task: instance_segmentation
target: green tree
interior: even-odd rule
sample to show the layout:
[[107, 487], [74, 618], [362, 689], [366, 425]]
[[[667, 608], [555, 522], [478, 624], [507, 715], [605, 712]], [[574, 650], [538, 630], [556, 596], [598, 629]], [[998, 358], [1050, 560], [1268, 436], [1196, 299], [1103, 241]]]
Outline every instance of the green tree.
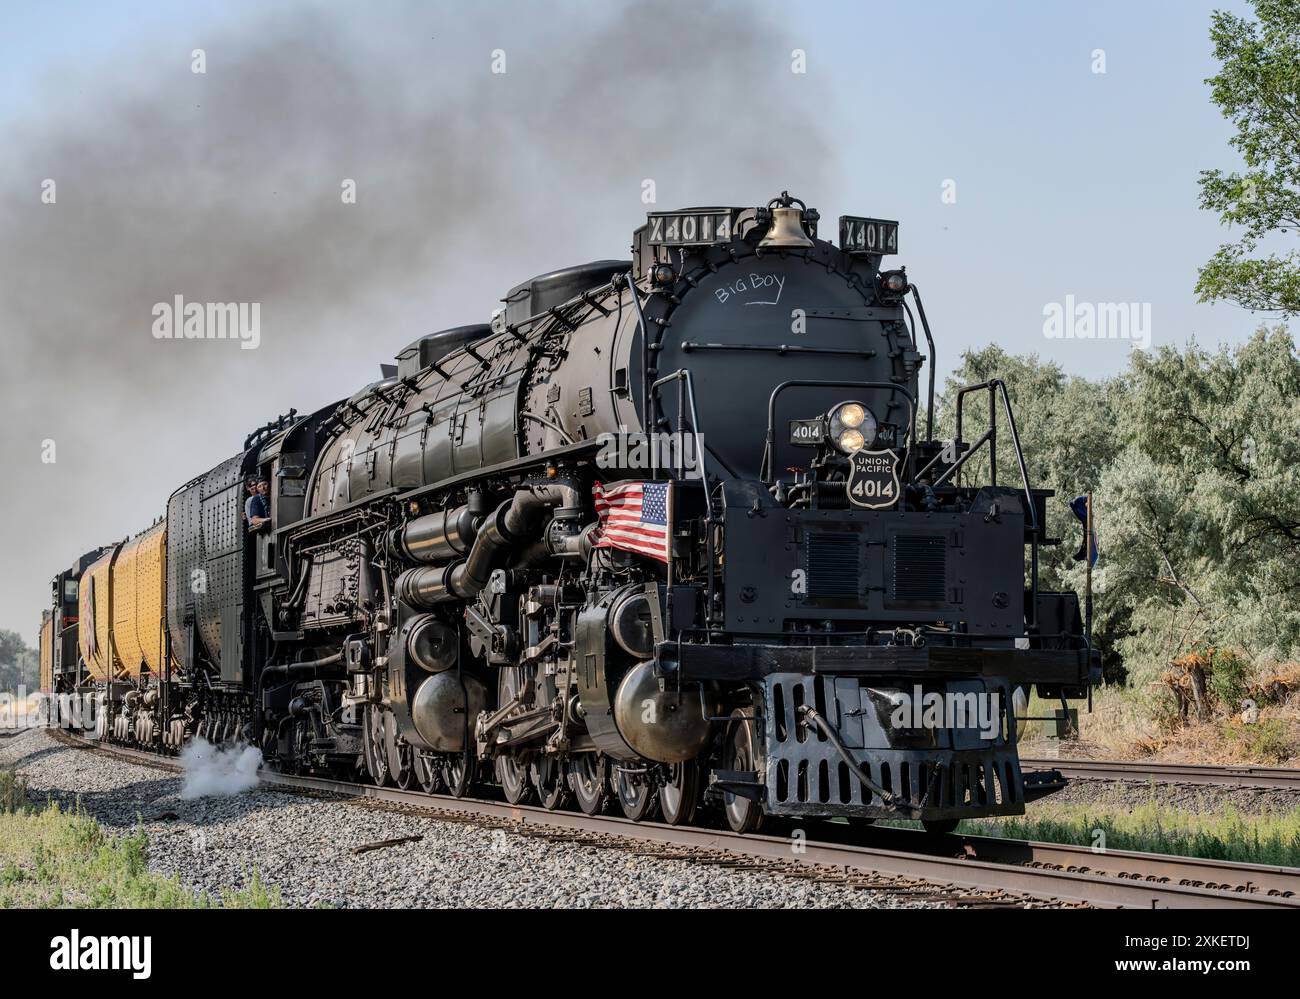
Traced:
[[1223, 11], [1213, 14], [1211, 35], [1222, 70], [1206, 82], [1212, 86], [1212, 98], [1237, 131], [1231, 142], [1242, 156], [1246, 170], [1227, 173], [1216, 169], [1201, 172], [1201, 207], [1218, 213], [1223, 224], [1244, 227], [1239, 239], [1224, 245], [1200, 271], [1197, 290], [1202, 301], [1229, 300], [1247, 308], [1291, 316], [1300, 314], [1300, 255], [1295, 251], [1260, 255], [1261, 243], [1300, 231], [1300, 5], [1293, 0], [1252, 0], [1258, 22]]
[[1300, 654], [1300, 391], [1300, 365], [1292, 339], [1284, 329], [1262, 329], [1241, 347], [1209, 353], [1193, 345], [1182, 352], [1165, 347], [1151, 356], [1135, 353], [1130, 374], [1131, 402], [1119, 413], [1124, 450], [1102, 476], [1098, 508], [1108, 554], [1107, 597], [1131, 611], [1131, 632], [1119, 642], [1126, 660], [1149, 679], [1173, 657], [1203, 645], [1237, 648], [1250, 659], [1290, 658]]
[[[0, 630], [0, 690], [14, 691], [25, 682], [25, 669], [29, 651], [21, 636], [16, 632], [8, 630]], [[34, 685], [28, 684], [30, 690], [36, 689]]]

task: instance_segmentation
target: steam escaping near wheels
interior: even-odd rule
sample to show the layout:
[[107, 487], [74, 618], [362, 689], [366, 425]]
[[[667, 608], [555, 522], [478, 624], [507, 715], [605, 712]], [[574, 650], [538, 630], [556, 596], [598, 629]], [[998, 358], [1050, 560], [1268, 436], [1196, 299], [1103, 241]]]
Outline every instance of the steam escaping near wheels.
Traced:
[[254, 746], [247, 746], [222, 749], [205, 740], [199, 739], [190, 743], [178, 758], [185, 771], [184, 781], [180, 797], [186, 800], [204, 797], [235, 795], [255, 788], [259, 782], [258, 770], [262, 762], [262, 752]]

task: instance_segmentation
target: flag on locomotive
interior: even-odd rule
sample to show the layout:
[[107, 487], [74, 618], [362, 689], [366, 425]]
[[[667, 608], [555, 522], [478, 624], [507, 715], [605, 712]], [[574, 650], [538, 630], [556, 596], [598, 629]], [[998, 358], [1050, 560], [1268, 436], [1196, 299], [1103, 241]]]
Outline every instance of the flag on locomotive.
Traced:
[[652, 482], [632, 481], [606, 486], [599, 482], [594, 483], [592, 492], [599, 521], [597, 548], [610, 547], [645, 555], [664, 562], [669, 561], [672, 530], [672, 487], [670, 482]]

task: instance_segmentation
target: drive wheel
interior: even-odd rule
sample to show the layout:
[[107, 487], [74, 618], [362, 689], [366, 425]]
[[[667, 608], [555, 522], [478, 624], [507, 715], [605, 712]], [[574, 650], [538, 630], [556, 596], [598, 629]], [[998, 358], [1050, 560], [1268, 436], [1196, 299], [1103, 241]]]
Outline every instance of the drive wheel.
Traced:
[[413, 768], [417, 780], [422, 790], [430, 794], [437, 793], [445, 789], [441, 773], [433, 758], [419, 751], [414, 751]]
[[935, 819], [931, 820], [922, 820], [922, 825], [925, 831], [930, 834], [941, 835], [949, 834], [955, 831], [959, 823], [960, 819]]
[[556, 757], [538, 754], [529, 767], [530, 778], [537, 791], [541, 804], [549, 810], [556, 810], [568, 803], [569, 791], [563, 765]]
[[587, 815], [598, 815], [604, 812], [607, 804], [608, 770], [605, 758], [597, 752], [590, 752], [571, 757], [566, 766], [569, 781], [580, 809]]
[[416, 753], [408, 743], [403, 742], [398, 745], [398, 753], [399, 765], [394, 774], [395, 783], [403, 790], [410, 790], [418, 785], [418, 776], [415, 769], [415, 762]]
[[[496, 779], [509, 803], [520, 804], [529, 798], [528, 765], [507, 750], [495, 758], [494, 767]], [[522, 675], [523, 671], [517, 667], [504, 667], [499, 670], [498, 705], [506, 705], [518, 695], [525, 681]]]
[[[613, 781], [617, 798], [626, 817], [637, 822], [645, 820], [651, 816], [655, 805], [655, 788], [646, 775], [641, 775], [630, 773], [619, 766], [615, 771]], [[635, 780], [637, 776], [643, 777], [640, 781]]]
[[523, 804], [530, 796], [531, 788], [528, 781], [528, 767], [511, 755], [503, 754], [494, 760], [494, 769], [497, 781], [510, 804]]
[[458, 798], [467, 797], [474, 786], [476, 762], [473, 758], [462, 753], [445, 756], [441, 769], [442, 779], [452, 795]]
[[388, 764], [383, 711], [381, 707], [372, 704], [368, 707], [363, 719], [363, 738], [366, 770], [375, 785], [381, 787], [390, 783], [391, 775]]
[[659, 788], [658, 796], [660, 809], [664, 823], [674, 826], [688, 824], [693, 821], [698, 806], [700, 768], [697, 760], [691, 760], [671, 766], [669, 781]]
[[[732, 713], [726, 748], [727, 770], [757, 772], [759, 755], [755, 743], [754, 730], [758, 723], [745, 720], [748, 712], [736, 708]], [[761, 803], [723, 790], [724, 811], [730, 828], [737, 833], [747, 833], [757, 831], [761, 826], [763, 818]]]

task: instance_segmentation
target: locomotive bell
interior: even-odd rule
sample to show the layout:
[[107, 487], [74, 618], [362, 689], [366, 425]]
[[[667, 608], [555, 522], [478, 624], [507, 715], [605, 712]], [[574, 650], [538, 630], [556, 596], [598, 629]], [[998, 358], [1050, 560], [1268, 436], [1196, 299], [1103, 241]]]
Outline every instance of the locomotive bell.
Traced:
[[813, 241], [807, 237], [802, 225], [802, 210], [794, 207], [775, 207], [771, 209], [772, 221], [767, 234], [758, 244], [760, 248], [805, 248], [814, 246]]
[[707, 716], [720, 714], [720, 710], [707, 691], [702, 697], [699, 689], [661, 690], [653, 671], [653, 661], [646, 661], [633, 668], [620, 683], [614, 703], [615, 722], [625, 741], [641, 756], [657, 762], [672, 764], [690, 760], [705, 749], [713, 730]]

